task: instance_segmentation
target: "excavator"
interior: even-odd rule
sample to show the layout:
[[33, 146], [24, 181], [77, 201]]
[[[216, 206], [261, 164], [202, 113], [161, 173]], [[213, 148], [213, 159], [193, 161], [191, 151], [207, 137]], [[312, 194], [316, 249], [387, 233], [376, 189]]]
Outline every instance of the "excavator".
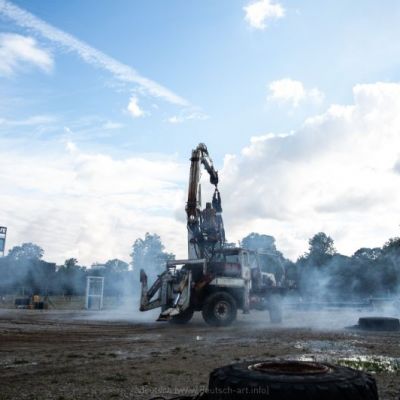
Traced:
[[[218, 189], [219, 177], [205, 144], [201, 143], [192, 150], [186, 208], [188, 239], [188, 259], [167, 261], [165, 270], [149, 288], [147, 275], [144, 270], [140, 271], [141, 292], [140, 311], [145, 311], [156, 308], [161, 308], [161, 312], [157, 320], [180, 324], [188, 323], [197, 311], [201, 312], [205, 322], [212, 326], [229, 326], [237, 317], [237, 312], [240, 308], [246, 315], [251, 309], [264, 310], [268, 308], [271, 322], [278, 323], [282, 321], [281, 301], [285, 289], [276, 283], [275, 275], [261, 271], [259, 256], [256, 252], [238, 247], [234, 247], [226, 242], [222, 213], [222, 204], [221, 195]], [[214, 193], [211, 201], [206, 203], [206, 207], [202, 210], [201, 186], [200, 182], [202, 167], [208, 173], [210, 184], [214, 186]]]

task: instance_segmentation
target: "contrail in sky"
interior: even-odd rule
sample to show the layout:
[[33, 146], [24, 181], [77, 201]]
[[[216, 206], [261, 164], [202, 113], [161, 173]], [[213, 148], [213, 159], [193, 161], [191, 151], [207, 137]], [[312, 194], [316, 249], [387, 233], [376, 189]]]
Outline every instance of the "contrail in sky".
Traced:
[[148, 93], [156, 97], [162, 98], [171, 103], [182, 106], [190, 106], [189, 102], [158, 83], [140, 75], [135, 69], [118, 61], [113, 58], [94, 48], [70, 34], [63, 31], [51, 25], [25, 10], [6, 0], [0, 0], [0, 15], [6, 16], [22, 28], [29, 29], [51, 41], [60, 45], [71, 51], [76, 52], [85, 62], [109, 71], [114, 77], [124, 82], [137, 84]]

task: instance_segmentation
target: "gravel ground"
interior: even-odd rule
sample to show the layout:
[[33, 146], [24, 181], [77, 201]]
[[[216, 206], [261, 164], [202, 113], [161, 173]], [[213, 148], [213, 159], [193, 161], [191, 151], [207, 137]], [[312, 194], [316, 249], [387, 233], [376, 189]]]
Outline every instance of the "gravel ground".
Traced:
[[[323, 312], [287, 311], [284, 324], [280, 327], [269, 324], [267, 313], [257, 312], [244, 316], [240, 315], [236, 323], [226, 328], [209, 328], [198, 315], [186, 327], [154, 322], [154, 315], [149, 314], [131, 315], [121, 312], [111, 312], [8, 310], [0, 310], [0, 399], [149, 399], [156, 396], [172, 397], [181, 394], [196, 394], [207, 386], [209, 372], [219, 366], [244, 360], [280, 358], [295, 359], [314, 359], [335, 362], [354, 357], [369, 356], [378, 361], [374, 373], [378, 386], [380, 399], [400, 399], [400, 373], [397, 362], [400, 357], [400, 333], [367, 333], [343, 328], [355, 324], [359, 316], [366, 316], [366, 312], [327, 311]], [[368, 368], [374, 369], [374, 363], [368, 363]]]

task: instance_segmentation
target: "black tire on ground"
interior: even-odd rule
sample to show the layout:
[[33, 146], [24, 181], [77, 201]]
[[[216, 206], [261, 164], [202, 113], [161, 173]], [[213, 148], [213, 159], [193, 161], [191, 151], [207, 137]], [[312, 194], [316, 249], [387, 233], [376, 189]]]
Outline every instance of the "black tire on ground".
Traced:
[[177, 324], [182, 325], [187, 323], [192, 319], [194, 312], [194, 310], [193, 309], [189, 307], [181, 313], [172, 317], [169, 321], [172, 324]]
[[327, 364], [293, 361], [257, 361], [234, 364], [215, 369], [210, 375], [209, 382], [209, 400], [234, 399], [259, 400], [263, 398], [271, 400], [378, 400], [376, 383], [372, 376], [361, 371], [354, 370], [350, 368]]
[[269, 306], [268, 304], [270, 318], [270, 322], [273, 323], [282, 323], [282, 299], [280, 295], [278, 294], [274, 294], [269, 297]]
[[395, 318], [385, 317], [364, 317], [360, 318], [359, 317], [358, 326], [360, 329], [371, 330], [394, 331], [400, 331], [400, 323], [399, 319]]
[[237, 314], [237, 305], [235, 299], [229, 293], [225, 292], [216, 292], [208, 296], [205, 301], [202, 310], [202, 316], [206, 323], [212, 326], [227, 326], [231, 324], [236, 318]]

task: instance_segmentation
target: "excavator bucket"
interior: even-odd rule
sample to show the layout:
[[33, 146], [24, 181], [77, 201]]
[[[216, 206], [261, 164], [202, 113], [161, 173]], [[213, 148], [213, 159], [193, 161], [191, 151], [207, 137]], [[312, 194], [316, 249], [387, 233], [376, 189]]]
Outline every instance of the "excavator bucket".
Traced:
[[145, 311], [159, 307], [161, 307], [161, 312], [158, 321], [163, 321], [168, 320], [188, 309], [191, 305], [192, 275], [194, 271], [200, 272], [206, 274], [206, 259], [197, 259], [195, 260], [172, 260], [167, 262], [166, 270], [159, 276], [150, 288], [148, 288], [148, 279], [146, 273], [142, 270], [140, 271], [141, 291], [141, 296], [140, 311]]
[[180, 282], [176, 284], [171, 286], [172, 292], [172, 302], [171, 306], [162, 311], [158, 317], [157, 321], [163, 321], [168, 320], [186, 310], [190, 305], [190, 293], [191, 287], [192, 275], [191, 271], [186, 271], [185, 275], [181, 278]]
[[140, 311], [146, 311], [151, 309], [156, 308], [161, 306], [161, 297], [159, 296], [155, 300], [151, 300], [154, 296], [159, 290], [161, 286], [162, 277], [165, 273], [159, 276], [149, 290], [148, 287], [148, 282], [147, 275], [143, 269], [140, 272], [141, 292]]

